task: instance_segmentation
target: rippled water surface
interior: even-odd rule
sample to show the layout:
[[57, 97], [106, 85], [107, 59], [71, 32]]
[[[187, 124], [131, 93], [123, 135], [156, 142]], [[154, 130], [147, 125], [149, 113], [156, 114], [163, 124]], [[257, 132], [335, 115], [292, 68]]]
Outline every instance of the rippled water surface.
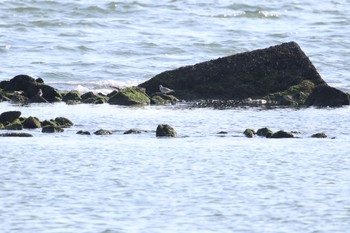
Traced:
[[[349, 175], [350, 160], [349, 155], [350, 127], [348, 123], [349, 107], [319, 109], [315, 108], [303, 109], [234, 108], [225, 110], [193, 109], [181, 104], [173, 106], [120, 107], [106, 104], [95, 105], [35, 104], [23, 107], [0, 102], [0, 112], [19, 109], [23, 116], [35, 116], [42, 120], [65, 116], [76, 124], [62, 133], [46, 135], [39, 130], [25, 130], [35, 136], [31, 138], [0, 138], [0, 228], [2, 232], [254, 232], [288, 232], [347, 232], [350, 226]], [[0, 5], [0, 52], [1, 58], [0, 80], [7, 80], [20, 73], [42, 78], [48, 83], [60, 89], [105, 91], [109, 85], [126, 86], [138, 84], [163, 71], [237, 53], [266, 47], [289, 41], [296, 41], [310, 58], [324, 79], [334, 86], [350, 93], [348, 31], [350, 20], [347, 0], [317, 1], [215, 1], [211, 0], [193, 1], [88, 1], [25, 0], [21, 1], [3, 1]], [[294, 131], [297, 138], [278, 140], [259, 138], [247, 139], [241, 133], [247, 128], [257, 129], [267, 127], [276, 130]], [[155, 128], [162, 123], [171, 124], [179, 134], [177, 138], [160, 139], [155, 137]], [[112, 130], [113, 134], [108, 136], [83, 136], [75, 134], [79, 130], [95, 131], [102, 128]], [[142, 134], [124, 136], [123, 132], [133, 128], [140, 129]], [[312, 139], [311, 135], [320, 132], [327, 133], [328, 139]], [[222, 130], [228, 134], [218, 134]]]

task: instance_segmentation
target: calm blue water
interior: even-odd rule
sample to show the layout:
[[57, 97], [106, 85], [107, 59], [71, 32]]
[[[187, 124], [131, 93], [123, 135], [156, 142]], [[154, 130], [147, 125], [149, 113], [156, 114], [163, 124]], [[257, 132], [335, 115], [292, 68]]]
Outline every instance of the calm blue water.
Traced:
[[[25, 116], [35, 116], [42, 120], [63, 116], [72, 120], [76, 125], [62, 133], [46, 135], [39, 130], [26, 130], [33, 134], [34, 138], [0, 138], [0, 232], [95, 232], [244, 232], [248, 233], [347, 232], [350, 226], [349, 175], [350, 160], [349, 155], [350, 127], [348, 123], [349, 107], [333, 109], [285, 109], [237, 108], [225, 110], [203, 109], [192, 109], [182, 105], [172, 106], [121, 107], [108, 105], [90, 105], [40, 104], [23, 107], [0, 102], [0, 111], [19, 110]], [[310, 58], [322, 76], [328, 83], [350, 93], [349, 60], [350, 43], [348, 39], [350, 19], [349, 1], [258, 1], [233, 2], [208, 0], [198, 1], [114, 1], [55, 1], [26, 0], [22, 1], [3, 1], [0, 5], [0, 52], [1, 58], [0, 80], [7, 80], [20, 73], [43, 78], [46, 82], [60, 89], [86, 91], [91, 90], [109, 92], [108, 85], [128, 86], [140, 83], [163, 71], [181, 66], [290, 41], [296, 41]], [[256, 129], [266, 126], [274, 130], [297, 131], [297, 139], [272, 140], [261, 138], [246, 139], [241, 133], [247, 128]], [[178, 133], [179, 138], [161, 139], [155, 137], [155, 128], [162, 123], [171, 124]], [[102, 128], [112, 130], [113, 136], [76, 136], [78, 130], [95, 131]], [[133, 128], [144, 130], [141, 135], [123, 135], [124, 131]], [[327, 133], [328, 139], [313, 139], [309, 136], [319, 132]], [[218, 135], [219, 131], [226, 131], [227, 135]]]

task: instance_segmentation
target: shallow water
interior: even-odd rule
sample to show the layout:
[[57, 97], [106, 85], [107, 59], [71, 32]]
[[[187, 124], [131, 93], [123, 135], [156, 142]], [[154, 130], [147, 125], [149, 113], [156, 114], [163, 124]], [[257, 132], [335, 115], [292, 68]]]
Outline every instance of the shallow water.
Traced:
[[[35, 116], [42, 120], [65, 116], [76, 124], [62, 133], [44, 134], [39, 130], [25, 130], [35, 136], [31, 138], [1, 138], [0, 169], [0, 227], [3, 232], [259, 232], [346, 232], [349, 227], [350, 208], [348, 179], [350, 128], [348, 122], [349, 107], [320, 109], [316, 108], [298, 109], [237, 108], [218, 110], [208, 108], [194, 109], [182, 104], [171, 106], [120, 107], [106, 104], [98, 105], [35, 104], [23, 107], [0, 102], [0, 112], [19, 109], [23, 116]], [[83, 92], [88, 90], [108, 92], [110, 85], [123, 87], [140, 83], [163, 71], [237, 53], [266, 47], [289, 41], [296, 41], [310, 58], [324, 79], [332, 85], [350, 92], [348, 27], [350, 23], [348, 1], [337, 0], [327, 1], [248, 1], [244, 3], [208, 0], [196, 1], [126, 1], [122, 3], [110, 1], [55, 1], [24, 0], [20, 1], [4, 1], [0, 6], [0, 54], [2, 58], [0, 80], [7, 80], [21, 73], [43, 78], [46, 82], [60, 89], [75, 89]], [[258, 129], [266, 126], [274, 130], [296, 131], [294, 139], [275, 140], [256, 137], [252, 139], [245, 138], [242, 133], [247, 128]], [[160, 139], [155, 137], [155, 128], [163, 123], [173, 126], [178, 134], [177, 138]], [[102, 128], [112, 130], [113, 136], [82, 136], [75, 133], [80, 130], [93, 132]], [[123, 132], [133, 128], [144, 130], [141, 134], [124, 136]], [[312, 139], [311, 135], [320, 132], [327, 133], [328, 139]], [[217, 133], [226, 130], [225, 136]]]

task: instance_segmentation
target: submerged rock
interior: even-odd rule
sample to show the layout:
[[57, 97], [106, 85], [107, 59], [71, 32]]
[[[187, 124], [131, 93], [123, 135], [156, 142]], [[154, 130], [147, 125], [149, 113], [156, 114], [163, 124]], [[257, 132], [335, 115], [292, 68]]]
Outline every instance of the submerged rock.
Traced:
[[28, 133], [20, 132], [22, 133], [8, 133], [0, 134], [0, 137], [33, 137], [33, 135]]
[[133, 129], [131, 129], [126, 131], [122, 134], [140, 134], [141, 132], [141, 130]]
[[[243, 100], [248, 98], [257, 99], [261, 99], [274, 94], [276, 98], [280, 98], [277, 104], [290, 105], [303, 105], [311, 92], [308, 88], [313, 86], [317, 86], [325, 83], [309, 59], [301, 49], [297, 43], [292, 42], [266, 48], [242, 53], [175, 69], [163, 72], [157, 75], [151, 79], [139, 85], [141, 87], [146, 88], [148, 94], [156, 92], [161, 84], [175, 90], [176, 96], [181, 99], [186, 100]], [[313, 105], [317, 105], [324, 106], [323, 101], [333, 102], [320, 97], [318, 98], [312, 98], [320, 101], [308, 101]], [[336, 100], [336, 103], [343, 104], [350, 104], [341, 96], [340, 100]], [[306, 81], [308, 82], [307, 89], [302, 91]], [[330, 98], [338, 98], [338, 96], [333, 95], [329, 95]], [[302, 85], [298, 90], [297, 85]]]
[[272, 135], [271, 138], [294, 138], [294, 135], [292, 133], [283, 131], [284, 130], [281, 130], [277, 132]]
[[111, 135], [112, 133], [112, 132], [108, 130], [101, 129], [93, 133], [96, 135]]
[[158, 125], [158, 126], [156, 130], [156, 136], [159, 137], [175, 137], [177, 136], [177, 132], [170, 126], [166, 124], [162, 124]]
[[61, 132], [65, 132], [63, 131], [65, 130], [58, 126], [48, 125], [47, 125], [48, 126], [44, 126], [42, 129], [42, 133], [52, 133]]
[[144, 92], [141, 88], [135, 87], [129, 87], [124, 89], [123, 89], [116, 93], [116, 94], [109, 98], [108, 103], [114, 105], [124, 105], [128, 106], [133, 105], [143, 105], [148, 104], [150, 103], [150, 99]]
[[77, 132], [77, 134], [82, 135], [90, 135], [92, 134], [88, 131], [83, 131], [81, 130]]
[[310, 137], [315, 138], [327, 138], [327, 135], [324, 133], [317, 133], [315, 134], [314, 134]]

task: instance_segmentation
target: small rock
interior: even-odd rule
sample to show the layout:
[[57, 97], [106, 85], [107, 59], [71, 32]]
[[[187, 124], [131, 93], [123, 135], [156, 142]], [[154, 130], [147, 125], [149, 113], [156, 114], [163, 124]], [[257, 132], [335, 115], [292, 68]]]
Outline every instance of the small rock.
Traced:
[[68, 128], [74, 125], [70, 120], [64, 117], [57, 117], [56, 116], [55, 121], [61, 128]]
[[271, 138], [293, 138], [294, 136], [292, 133], [283, 131], [284, 130], [281, 130], [277, 132], [272, 135]]
[[246, 129], [243, 133], [246, 137], [251, 138], [253, 138], [255, 135], [255, 131], [252, 129]]
[[158, 126], [156, 130], [156, 136], [159, 137], [175, 137], [177, 136], [177, 132], [170, 126], [166, 124], [162, 124], [158, 125]]
[[72, 101], [77, 101], [77, 102], [81, 100], [81, 99], [80, 95], [78, 91], [70, 91], [64, 95], [62, 100], [67, 103], [67, 102]]
[[327, 135], [324, 133], [317, 133], [315, 134], [314, 134], [310, 137], [315, 138], [327, 138]]
[[44, 126], [42, 129], [42, 133], [52, 133], [61, 132], [65, 131], [60, 127], [58, 126], [47, 125], [49, 126]]
[[41, 124], [39, 120], [36, 118], [31, 116], [29, 117], [25, 120], [24, 120], [23, 124], [23, 128], [33, 129], [37, 128], [41, 128]]
[[139, 134], [142, 132], [139, 130], [135, 129], [131, 129], [129, 130], [124, 132], [124, 134]]
[[92, 134], [88, 131], [83, 131], [81, 130], [77, 132], [77, 134], [82, 135], [90, 135]]
[[93, 133], [96, 135], [111, 135], [112, 133], [112, 132], [108, 130], [101, 129]]
[[221, 131], [216, 134], [228, 134], [228, 132], [226, 131]]
[[262, 136], [268, 138], [270, 138], [273, 134], [273, 132], [267, 128], [266, 127], [264, 128], [258, 129], [257, 134], [258, 136]]

